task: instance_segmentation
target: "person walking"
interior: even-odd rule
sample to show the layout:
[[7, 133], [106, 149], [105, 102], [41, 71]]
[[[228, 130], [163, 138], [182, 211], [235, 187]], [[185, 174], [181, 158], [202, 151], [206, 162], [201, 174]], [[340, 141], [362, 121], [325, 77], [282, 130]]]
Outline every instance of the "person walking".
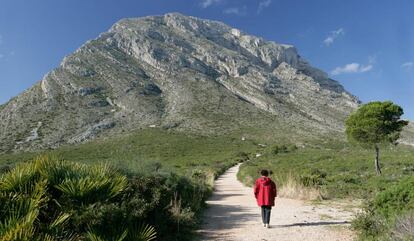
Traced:
[[261, 177], [257, 179], [254, 188], [254, 194], [257, 201], [257, 205], [261, 207], [261, 211], [262, 219], [264, 227], [269, 228], [271, 209], [275, 204], [275, 199], [277, 195], [277, 190], [275, 182], [274, 182], [268, 177], [269, 173], [267, 170], [262, 170], [261, 173]]

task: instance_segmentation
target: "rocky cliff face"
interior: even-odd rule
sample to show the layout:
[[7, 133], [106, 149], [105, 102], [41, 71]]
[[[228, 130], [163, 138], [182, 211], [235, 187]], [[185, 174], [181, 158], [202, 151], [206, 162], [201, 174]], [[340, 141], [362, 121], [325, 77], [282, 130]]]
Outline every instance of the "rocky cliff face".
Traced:
[[346, 91], [339, 83], [331, 79], [323, 72], [313, 67], [299, 55], [293, 46], [280, 44], [250, 35], [219, 22], [174, 14], [122, 20], [117, 23], [107, 32], [103, 33], [96, 39], [87, 42], [74, 53], [64, 59], [59, 67], [45, 75], [43, 79], [32, 87], [0, 107], [0, 151], [52, 147], [65, 143], [79, 143], [101, 136], [107, 136], [140, 128], [162, 127], [207, 134], [212, 133], [216, 134], [240, 128], [260, 126], [275, 130], [283, 129], [298, 133], [326, 133], [343, 130], [343, 120], [359, 103], [357, 99]]
[[409, 121], [408, 125], [404, 128], [400, 138], [398, 141], [400, 143], [405, 145], [412, 146], [414, 147], [414, 122], [410, 121]]

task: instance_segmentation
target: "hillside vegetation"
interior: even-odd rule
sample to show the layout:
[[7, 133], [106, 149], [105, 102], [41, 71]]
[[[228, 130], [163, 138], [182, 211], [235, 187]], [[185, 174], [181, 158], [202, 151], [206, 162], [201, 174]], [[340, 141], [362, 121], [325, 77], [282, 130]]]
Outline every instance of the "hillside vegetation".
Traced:
[[249, 152], [254, 152], [258, 147], [255, 141], [249, 138], [245, 141], [241, 140], [242, 134], [236, 133], [230, 136], [201, 136], [191, 135], [180, 132], [176, 132], [166, 131], [162, 129], [153, 128], [134, 132], [114, 138], [109, 139], [97, 140], [79, 145], [71, 145], [62, 147], [55, 150], [46, 150], [35, 152], [24, 152], [12, 154], [6, 154], [0, 155], [0, 165], [2, 169], [6, 170], [14, 166], [16, 163], [30, 160], [40, 154], [51, 154], [66, 160], [90, 164], [97, 163], [108, 163], [128, 173], [150, 173], [156, 171], [159, 173], [165, 173], [174, 172], [182, 174], [189, 175], [198, 170], [208, 171], [213, 176], [226, 169], [243, 157], [240, 153], [243, 150]]
[[323, 198], [367, 198], [371, 197], [378, 192], [384, 190], [388, 185], [398, 182], [404, 177], [410, 176], [414, 174], [414, 151], [412, 147], [400, 146], [389, 148], [385, 148], [382, 153], [383, 167], [384, 175], [379, 176], [375, 174], [373, 162], [374, 156], [372, 150], [366, 150], [344, 144], [339, 143], [336, 145], [321, 147], [316, 146], [307, 148], [298, 148], [293, 145], [283, 145], [269, 146], [261, 150], [262, 156], [255, 158], [248, 162], [242, 165], [239, 174], [239, 179], [248, 185], [252, 185], [255, 178], [257, 178], [261, 169], [268, 169], [273, 171], [272, 177], [276, 180], [281, 188], [289, 179], [293, 179], [305, 188], [317, 188], [320, 192]]

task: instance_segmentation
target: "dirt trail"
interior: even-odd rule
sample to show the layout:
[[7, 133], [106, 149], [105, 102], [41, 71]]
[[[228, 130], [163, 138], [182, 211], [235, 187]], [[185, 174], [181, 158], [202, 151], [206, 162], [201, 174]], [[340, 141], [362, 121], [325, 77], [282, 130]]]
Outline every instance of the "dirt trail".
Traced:
[[349, 222], [355, 213], [351, 210], [344, 210], [339, 203], [319, 204], [311, 204], [303, 201], [281, 198], [276, 198], [276, 206], [272, 209], [270, 225], [269, 229], [264, 228], [261, 223], [260, 210], [256, 203], [252, 193], [252, 189], [244, 186], [237, 180], [236, 175], [240, 165], [231, 168], [219, 178], [215, 183], [215, 190], [212, 196], [208, 202], [208, 208], [205, 213], [202, 226], [199, 232], [202, 236], [201, 240], [209, 240], [220, 241], [222, 240], [231, 241], [293, 241], [297, 240], [304, 241], [346, 241], [354, 239], [354, 235], [349, 229]]

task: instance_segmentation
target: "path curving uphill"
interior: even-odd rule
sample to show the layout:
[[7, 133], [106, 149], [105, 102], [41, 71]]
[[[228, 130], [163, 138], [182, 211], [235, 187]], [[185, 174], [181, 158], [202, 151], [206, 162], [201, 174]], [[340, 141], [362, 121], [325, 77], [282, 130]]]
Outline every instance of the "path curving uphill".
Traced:
[[271, 220], [269, 229], [264, 228], [261, 223], [260, 210], [255, 201], [251, 188], [246, 187], [238, 181], [236, 176], [240, 166], [240, 164], [231, 168], [216, 180], [215, 185], [215, 190], [211, 198], [207, 201], [208, 207], [204, 215], [203, 223], [199, 232], [202, 240], [227, 241], [293, 241], [297, 240], [304, 241], [320, 241], [324, 240], [335, 241], [349, 241], [355, 239], [354, 235], [349, 228], [349, 223], [355, 212], [351, 210], [345, 210], [335, 203], [325, 204], [311, 204], [303, 201], [281, 198], [276, 198], [276, 205], [272, 210]]

